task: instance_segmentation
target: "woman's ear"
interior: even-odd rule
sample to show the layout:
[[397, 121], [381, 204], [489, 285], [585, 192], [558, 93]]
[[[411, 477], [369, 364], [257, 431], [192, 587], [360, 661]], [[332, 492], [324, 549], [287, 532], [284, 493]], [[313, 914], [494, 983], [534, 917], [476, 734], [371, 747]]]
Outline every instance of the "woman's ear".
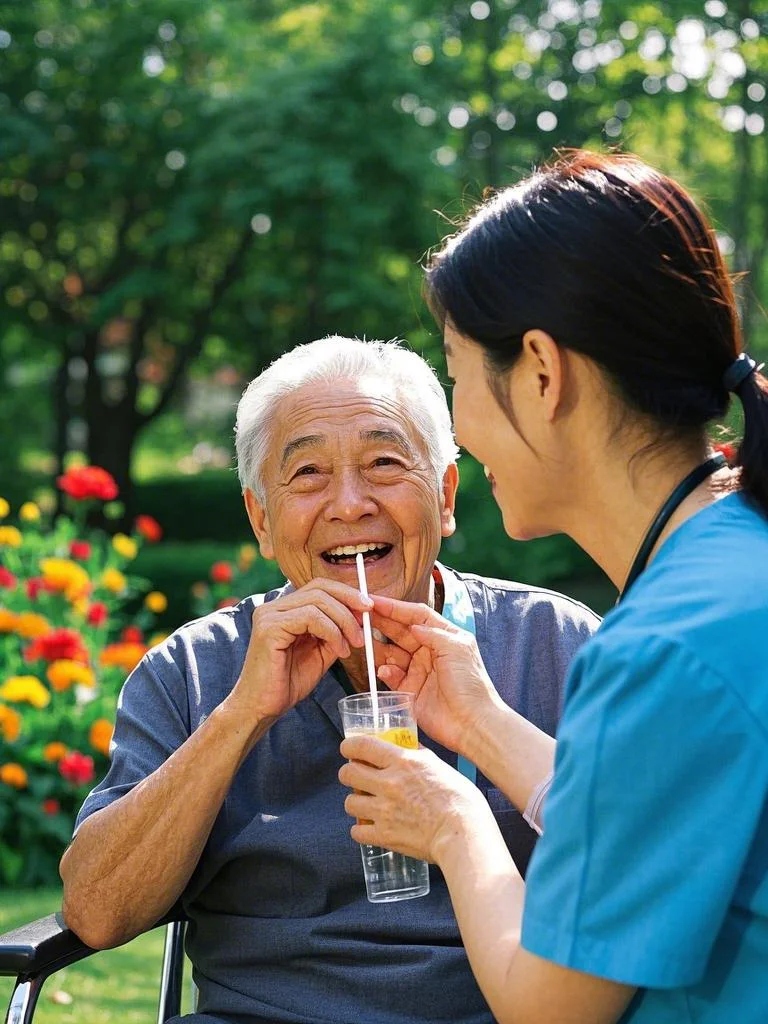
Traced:
[[265, 507], [258, 501], [254, 493], [249, 487], [242, 492], [248, 516], [255, 536], [259, 545], [261, 556], [269, 561], [275, 558], [268, 518]]
[[564, 404], [566, 368], [565, 363], [565, 350], [561, 349], [550, 335], [538, 328], [526, 331], [522, 341], [522, 353], [523, 365], [534, 383], [536, 396], [542, 403], [541, 408], [547, 420], [552, 422]]

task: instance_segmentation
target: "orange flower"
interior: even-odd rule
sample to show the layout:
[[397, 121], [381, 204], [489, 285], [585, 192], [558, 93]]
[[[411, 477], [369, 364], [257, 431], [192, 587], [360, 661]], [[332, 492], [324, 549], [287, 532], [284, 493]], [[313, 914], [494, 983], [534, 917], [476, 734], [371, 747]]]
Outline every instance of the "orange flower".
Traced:
[[152, 591], [145, 596], [144, 603], [145, 607], [150, 611], [156, 614], [161, 614], [167, 610], [168, 604], [167, 598], [161, 591]]
[[74, 684], [91, 688], [95, 686], [95, 677], [93, 671], [88, 667], [79, 662], [68, 659], [60, 659], [51, 663], [48, 668], [46, 674], [52, 688], [58, 692], [66, 691]]
[[162, 537], [162, 529], [159, 523], [153, 517], [143, 514], [136, 517], [134, 528], [144, 539], [151, 543], [157, 543]]
[[7, 742], [13, 742], [18, 738], [21, 728], [21, 717], [16, 710], [0, 703], [0, 734]]
[[51, 632], [51, 627], [48, 621], [44, 616], [37, 613], [29, 612], [22, 612], [17, 616], [14, 631], [21, 637], [34, 640], [44, 636]]
[[60, 761], [68, 752], [68, 747], [63, 743], [58, 741], [54, 741], [47, 744], [43, 750], [43, 756], [46, 761], [53, 763]]
[[126, 672], [132, 671], [137, 665], [148, 649], [146, 645], [137, 643], [114, 643], [104, 647], [100, 655], [100, 664], [104, 666], [116, 666], [121, 668]]
[[94, 721], [89, 731], [89, 742], [94, 749], [105, 756], [109, 756], [111, 739], [113, 734], [113, 724], [105, 718], [101, 718]]
[[28, 781], [27, 773], [21, 765], [10, 762], [0, 766], [0, 782], [17, 789], [22, 789], [26, 788]]
[[88, 574], [82, 566], [72, 560], [59, 558], [46, 558], [39, 561], [45, 583], [51, 590], [63, 593], [67, 600], [74, 602], [88, 594], [91, 586]]
[[0, 633], [10, 633], [16, 631], [18, 619], [18, 615], [6, 609], [0, 607]]

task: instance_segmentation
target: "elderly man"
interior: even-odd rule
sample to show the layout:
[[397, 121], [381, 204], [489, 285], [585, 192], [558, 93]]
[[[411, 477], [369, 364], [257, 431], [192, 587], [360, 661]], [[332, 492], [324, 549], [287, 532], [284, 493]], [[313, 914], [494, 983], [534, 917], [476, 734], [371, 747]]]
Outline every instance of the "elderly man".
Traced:
[[[423, 359], [396, 344], [329, 338], [294, 348], [252, 382], [238, 405], [236, 436], [239, 469], [247, 513], [264, 556], [278, 561], [288, 585], [185, 625], [148, 654], [126, 682], [121, 696], [110, 772], [83, 804], [73, 842], [62, 859], [65, 921], [87, 942], [97, 948], [120, 944], [150, 926], [179, 899], [190, 917], [187, 945], [199, 994], [198, 1013], [184, 1020], [244, 1024], [359, 1022], [383, 1024], [435, 1021], [490, 1024], [492, 1018], [469, 969], [443, 878], [433, 869], [429, 896], [382, 906], [367, 902], [358, 847], [351, 839], [338, 772], [342, 734], [337, 702], [346, 693], [367, 688], [360, 614], [370, 606], [357, 589], [355, 554], [363, 551], [370, 592], [433, 605], [445, 618], [474, 631], [489, 673], [505, 701], [544, 730], [554, 732], [565, 670], [574, 652], [599, 623], [584, 606], [548, 591], [453, 572], [435, 561], [443, 538], [452, 534], [458, 473], [448, 408], [438, 379]], [[514, 856], [524, 868], [536, 836], [498, 789], [477, 776]], [[456, 756], [423, 738], [453, 765]]]

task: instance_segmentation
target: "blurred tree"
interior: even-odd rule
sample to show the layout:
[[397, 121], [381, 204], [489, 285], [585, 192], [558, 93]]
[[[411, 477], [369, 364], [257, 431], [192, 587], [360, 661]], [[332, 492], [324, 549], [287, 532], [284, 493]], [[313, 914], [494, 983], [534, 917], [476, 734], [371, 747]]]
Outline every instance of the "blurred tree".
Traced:
[[212, 336], [240, 342], [253, 371], [290, 345], [333, 330], [374, 331], [387, 321], [401, 331], [411, 320], [396, 286], [414, 270], [423, 239], [425, 211], [413, 186], [427, 160], [429, 140], [392, 106], [392, 93], [406, 90], [416, 68], [409, 60], [394, 60], [408, 31], [407, 11], [358, 2], [305, 5], [232, 1], [215, 3], [41, 0], [33, 5], [6, 6], [0, 28], [3, 135], [0, 144], [4, 214], [0, 234], [0, 283], [7, 322], [25, 330], [29, 355], [54, 353], [55, 450], [59, 463], [69, 448], [83, 448], [90, 460], [112, 471], [131, 513], [130, 462], [138, 432], [168, 407], [183, 377]]
[[[559, 144], [629, 147], [686, 181], [713, 208], [724, 250], [746, 276], [743, 309], [751, 349], [768, 348], [764, 321], [756, 315], [768, 284], [768, 143], [764, 116], [768, 69], [768, 0], [625, 0], [620, 5], [582, 0], [262, 0], [39, 0], [0, 4], [0, 302], [5, 382], [25, 385], [11, 413], [32, 412], [14, 440], [44, 418], [57, 457], [76, 447], [117, 476], [130, 509], [130, 467], [136, 439], [171, 408], [189, 371], [208, 372], [226, 362], [248, 377], [291, 345], [331, 332], [406, 338], [440, 365], [440, 340], [420, 300], [420, 261], [486, 188], [514, 181]], [[483, 497], [485, 482], [467, 463], [464, 522], [453, 549], [469, 565], [492, 557], [499, 573], [514, 574], [520, 555], [503, 540], [495, 507]], [[550, 544], [540, 558], [550, 575], [578, 562]], [[41, 404], [46, 380], [51, 380], [54, 415]]]

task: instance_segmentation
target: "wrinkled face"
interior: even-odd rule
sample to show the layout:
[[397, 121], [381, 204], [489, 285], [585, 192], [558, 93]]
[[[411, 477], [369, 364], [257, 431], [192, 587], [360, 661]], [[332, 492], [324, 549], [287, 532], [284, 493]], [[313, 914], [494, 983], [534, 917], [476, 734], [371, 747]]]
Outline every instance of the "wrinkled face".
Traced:
[[458, 474], [454, 464], [447, 471], [439, 489], [424, 447], [398, 397], [379, 379], [304, 386], [282, 401], [277, 411], [270, 455], [263, 469], [266, 497], [263, 507], [248, 489], [245, 494], [249, 516], [264, 557], [275, 559], [288, 580], [297, 588], [319, 576], [358, 586], [355, 553], [363, 551], [369, 592], [407, 600], [427, 601], [432, 568], [443, 538], [455, 530], [453, 515]]

